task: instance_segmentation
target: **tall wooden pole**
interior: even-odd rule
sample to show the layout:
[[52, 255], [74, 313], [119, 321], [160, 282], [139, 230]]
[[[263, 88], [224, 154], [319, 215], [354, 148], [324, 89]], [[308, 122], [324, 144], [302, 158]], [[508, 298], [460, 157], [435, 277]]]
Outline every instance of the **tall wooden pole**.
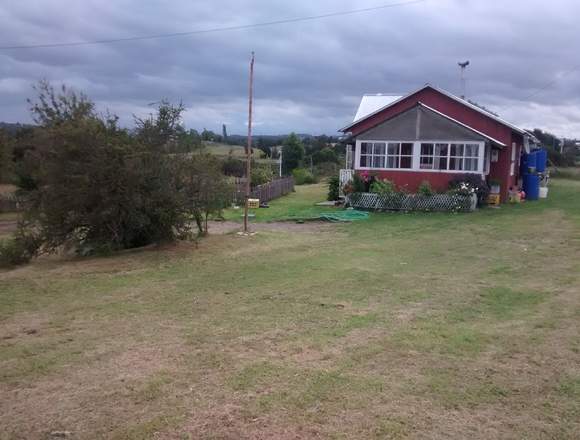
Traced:
[[244, 233], [248, 233], [248, 220], [249, 200], [251, 193], [251, 165], [252, 143], [252, 118], [253, 96], [253, 83], [254, 61], [254, 52], [252, 52], [251, 57], [250, 64], [249, 87], [249, 100], [248, 123], [248, 131], [246, 151], [246, 181], [245, 196], [244, 219]]

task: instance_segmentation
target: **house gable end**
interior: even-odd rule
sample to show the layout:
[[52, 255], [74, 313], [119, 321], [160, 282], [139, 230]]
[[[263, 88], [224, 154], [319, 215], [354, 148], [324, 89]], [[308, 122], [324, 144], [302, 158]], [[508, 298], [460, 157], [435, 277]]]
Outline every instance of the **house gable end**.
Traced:
[[358, 140], [395, 140], [404, 141], [427, 140], [467, 141], [471, 140], [476, 141], [480, 141], [485, 139], [482, 135], [424, 107], [419, 104], [414, 107], [399, 114], [361, 133], [356, 136]]

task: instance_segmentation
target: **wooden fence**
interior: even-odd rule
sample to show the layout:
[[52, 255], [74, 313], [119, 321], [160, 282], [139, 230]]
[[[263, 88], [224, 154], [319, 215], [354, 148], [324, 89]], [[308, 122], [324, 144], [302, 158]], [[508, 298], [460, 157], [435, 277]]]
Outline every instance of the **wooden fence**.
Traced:
[[476, 195], [439, 194], [434, 194], [430, 196], [415, 194], [394, 193], [390, 194], [360, 193], [354, 193], [347, 196], [346, 204], [351, 207], [363, 210], [390, 211], [422, 211], [427, 212], [431, 211], [466, 212], [470, 212], [475, 210], [477, 203]]
[[[268, 202], [294, 191], [294, 179], [291, 177], [286, 177], [275, 180], [266, 184], [254, 187], [251, 191], [251, 198], [255, 198], [260, 200], [260, 202]], [[236, 178], [234, 183], [235, 187], [234, 192], [233, 199], [234, 203], [243, 204], [245, 199], [245, 178]]]
[[20, 211], [22, 206], [23, 201], [14, 194], [0, 194], [0, 213]]

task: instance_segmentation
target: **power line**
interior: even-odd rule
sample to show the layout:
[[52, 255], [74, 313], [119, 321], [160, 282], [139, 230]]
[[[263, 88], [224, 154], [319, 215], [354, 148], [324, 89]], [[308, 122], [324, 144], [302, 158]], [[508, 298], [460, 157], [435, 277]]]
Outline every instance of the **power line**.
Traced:
[[117, 43], [178, 37], [214, 33], [240, 30], [284, 24], [315, 20], [333, 17], [357, 14], [401, 6], [405, 6], [424, 2], [428, 0], [412, 0], [408, 1], [404, 1], [366, 8], [328, 13], [319, 15], [309, 16], [258, 23], [242, 25], [222, 27], [181, 32], [168, 33], [151, 35], [99, 40], [41, 44], [27, 45], [0, 46], [0, 50], [20, 50], [46, 48], [55, 48]]
[[572, 73], [577, 70], [580, 69], [580, 65], [578, 65], [561, 73], [560, 77], [557, 77], [550, 81], [545, 84], [539, 88], [535, 90], [523, 98], [522, 100], [525, 101], [535, 96], [555, 84], [561, 79], [571, 73]]

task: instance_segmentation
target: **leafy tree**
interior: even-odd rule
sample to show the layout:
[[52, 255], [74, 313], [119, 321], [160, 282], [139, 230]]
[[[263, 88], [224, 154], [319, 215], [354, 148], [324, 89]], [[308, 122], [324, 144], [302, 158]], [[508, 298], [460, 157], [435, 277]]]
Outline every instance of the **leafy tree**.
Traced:
[[291, 133], [286, 139], [283, 144], [283, 162], [282, 164], [284, 173], [289, 174], [293, 170], [300, 167], [304, 158], [305, 152], [304, 146], [299, 137], [295, 133]]
[[328, 162], [334, 163], [338, 163], [339, 158], [337, 154], [331, 147], [325, 147], [320, 150], [314, 153], [312, 156], [314, 164], [318, 164]]
[[12, 181], [13, 175], [12, 176], [13, 168], [13, 146], [14, 142], [11, 136], [8, 135], [4, 130], [0, 129], [0, 183], [7, 183]]
[[229, 180], [222, 172], [222, 166], [218, 158], [213, 155], [205, 153], [193, 155], [181, 163], [184, 187], [187, 199], [193, 209], [192, 213], [198, 228], [199, 235], [206, 235], [208, 232], [208, 219], [211, 214], [219, 214], [231, 201], [233, 192], [233, 188]]
[[39, 84], [39, 98], [31, 107], [34, 118], [40, 127], [34, 131], [32, 142], [36, 147], [27, 152], [23, 170], [36, 183], [28, 193], [31, 203], [25, 213], [28, 230], [37, 233], [43, 251], [54, 252], [64, 245], [74, 247], [82, 253], [135, 247], [187, 235], [191, 210], [184, 196], [176, 162], [163, 152], [178, 133], [178, 118], [181, 110], [169, 107], [148, 119], [140, 122], [134, 139], [118, 126], [116, 115], [98, 115], [91, 101], [82, 94], [77, 94], [64, 88], [58, 93], [46, 82]]

